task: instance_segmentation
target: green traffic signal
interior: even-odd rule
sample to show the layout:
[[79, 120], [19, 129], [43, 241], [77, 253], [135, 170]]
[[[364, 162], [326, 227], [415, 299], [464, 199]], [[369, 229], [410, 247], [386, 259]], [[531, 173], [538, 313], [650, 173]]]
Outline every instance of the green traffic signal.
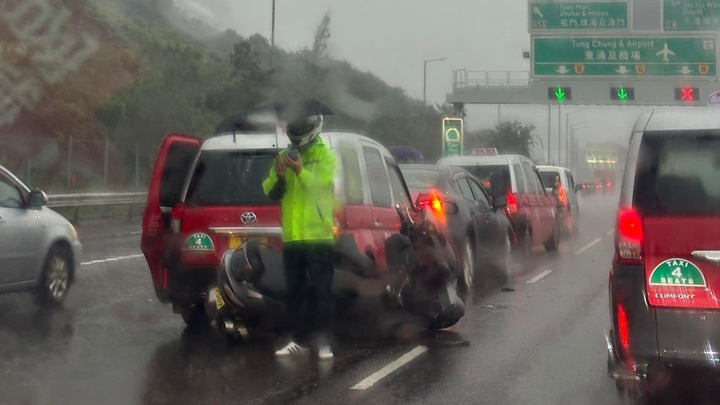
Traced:
[[571, 87], [565, 87], [557, 86], [555, 87], [548, 87], [548, 99], [551, 100], [564, 101], [568, 101], [572, 99]]
[[565, 93], [561, 87], [557, 87], [555, 91], [555, 95], [558, 100], [564, 100], [565, 98]]
[[621, 87], [618, 91], [617, 94], [619, 99], [622, 100], [626, 100], [628, 96], [628, 94], [625, 90], [625, 89]]

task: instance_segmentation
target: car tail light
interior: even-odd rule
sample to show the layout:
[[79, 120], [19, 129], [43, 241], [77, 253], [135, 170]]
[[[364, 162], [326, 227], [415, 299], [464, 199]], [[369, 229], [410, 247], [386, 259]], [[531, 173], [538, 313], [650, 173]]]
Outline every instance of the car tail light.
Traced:
[[421, 209], [428, 208], [432, 210], [436, 214], [443, 214], [443, 200], [441, 197], [440, 193], [435, 190], [430, 190], [428, 194], [424, 194], [417, 197], [417, 202]]
[[513, 214], [518, 212], [517, 203], [517, 199], [515, 195], [510, 190], [507, 195], [507, 206], [506, 206], [508, 215], [509, 214]]
[[626, 310], [622, 304], [617, 304], [616, 309], [617, 330], [618, 334], [619, 342], [621, 346], [621, 353], [622, 357], [626, 357], [629, 353], [629, 328]]
[[185, 203], [179, 203], [173, 208], [171, 216], [170, 227], [172, 233], [180, 233], [182, 223], [182, 219], [184, 215], [185, 207]]
[[643, 233], [641, 216], [632, 208], [619, 209], [617, 221], [616, 240], [616, 257], [619, 262], [635, 264], [642, 263]]

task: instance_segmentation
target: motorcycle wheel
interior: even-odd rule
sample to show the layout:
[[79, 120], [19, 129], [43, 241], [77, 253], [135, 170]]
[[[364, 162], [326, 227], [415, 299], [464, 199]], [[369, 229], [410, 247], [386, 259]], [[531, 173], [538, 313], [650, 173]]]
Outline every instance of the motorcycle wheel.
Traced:
[[207, 315], [205, 311], [204, 304], [200, 303], [195, 303], [194, 305], [186, 304], [180, 309], [180, 313], [184, 321], [188, 327], [193, 328], [199, 328], [206, 327], [211, 321]]

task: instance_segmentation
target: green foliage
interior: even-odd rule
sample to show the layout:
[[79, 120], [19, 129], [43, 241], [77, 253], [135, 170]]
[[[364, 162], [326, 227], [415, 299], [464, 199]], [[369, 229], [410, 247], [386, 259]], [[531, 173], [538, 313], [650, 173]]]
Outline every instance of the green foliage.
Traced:
[[507, 121], [499, 124], [493, 129], [487, 129], [469, 133], [466, 137], [466, 149], [485, 147], [495, 147], [500, 154], [519, 154], [529, 157], [533, 147], [533, 136], [532, 131], [536, 130], [534, 125], [524, 125], [517, 121]]

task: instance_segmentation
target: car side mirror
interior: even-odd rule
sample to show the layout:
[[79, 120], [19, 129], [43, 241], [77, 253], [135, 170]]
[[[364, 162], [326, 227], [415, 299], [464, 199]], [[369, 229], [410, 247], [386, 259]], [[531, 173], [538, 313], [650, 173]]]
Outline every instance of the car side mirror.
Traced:
[[442, 204], [443, 212], [444, 212], [451, 215], [457, 214], [459, 212], [459, 208], [457, 204], [452, 202], [443, 201]]
[[507, 206], [507, 198], [508, 197], [499, 195], [500, 196], [494, 196], [492, 200], [492, 204], [494, 209], [501, 209]]
[[581, 185], [575, 185], [575, 192], [579, 192], [583, 190], [584, 186], [580, 184]]
[[34, 190], [30, 192], [28, 200], [28, 208], [40, 208], [48, 204], [48, 197], [43, 191], [39, 190]]

